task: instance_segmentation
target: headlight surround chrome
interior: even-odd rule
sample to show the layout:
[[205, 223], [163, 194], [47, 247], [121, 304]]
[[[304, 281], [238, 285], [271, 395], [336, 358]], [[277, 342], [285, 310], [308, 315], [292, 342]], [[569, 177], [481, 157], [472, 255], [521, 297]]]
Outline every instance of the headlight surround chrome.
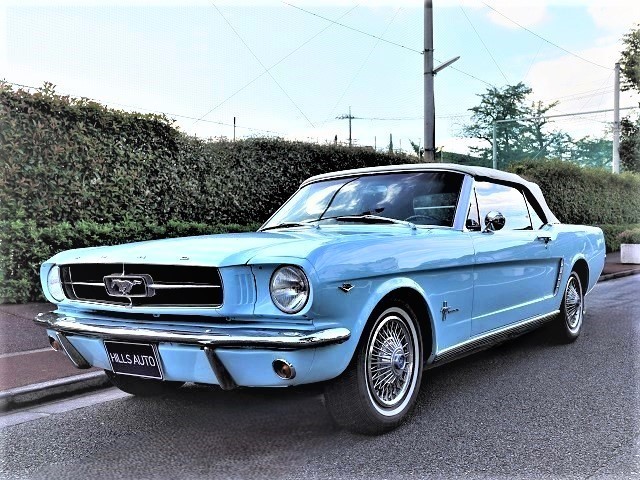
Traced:
[[285, 313], [292, 314], [300, 312], [305, 306], [309, 298], [310, 292], [310, 288], [308, 279], [302, 268], [292, 265], [285, 265], [277, 268], [274, 272], [271, 277], [269, 288], [271, 299], [278, 309]]
[[55, 264], [49, 271], [47, 277], [47, 285], [49, 293], [56, 301], [60, 301], [64, 300], [65, 296], [60, 276], [60, 268]]

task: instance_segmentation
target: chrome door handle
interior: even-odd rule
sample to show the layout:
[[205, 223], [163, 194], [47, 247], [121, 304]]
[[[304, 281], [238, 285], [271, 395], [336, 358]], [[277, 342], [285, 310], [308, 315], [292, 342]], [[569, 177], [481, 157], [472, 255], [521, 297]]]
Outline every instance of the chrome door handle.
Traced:
[[537, 239], [535, 240], [540, 241], [544, 241], [545, 244], [548, 244], [553, 239], [549, 236], [539, 236], [535, 238]]

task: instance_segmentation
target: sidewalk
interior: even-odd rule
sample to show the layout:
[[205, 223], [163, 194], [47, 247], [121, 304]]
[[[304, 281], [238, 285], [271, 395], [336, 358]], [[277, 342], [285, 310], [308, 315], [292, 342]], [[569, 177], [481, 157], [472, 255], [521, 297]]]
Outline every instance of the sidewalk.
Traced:
[[[108, 386], [110, 384], [103, 372], [98, 369], [77, 370], [63, 353], [52, 350], [49, 344], [45, 330], [31, 321], [37, 313], [53, 310], [56, 306], [46, 303], [30, 303], [22, 305], [0, 305], [0, 411], [10, 409]], [[640, 273], [640, 265], [621, 264], [619, 252], [608, 254], [604, 269], [599, 281], [603, 281]]]

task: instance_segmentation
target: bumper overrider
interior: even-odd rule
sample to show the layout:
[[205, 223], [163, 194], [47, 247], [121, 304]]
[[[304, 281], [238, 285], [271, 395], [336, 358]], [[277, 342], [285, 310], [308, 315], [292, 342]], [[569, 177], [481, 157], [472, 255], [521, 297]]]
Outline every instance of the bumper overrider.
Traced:
[[[166, 380], [187, 381], [216, 384], [225, 389], [241, 386], [282, 386], [323, 380], [319, 371], [314, 373], [312, 367], [318, 360], [315, 354], [317, 346], [325, 350], [349, 340], [351, 334], [347, 328], [332, 328], [315, 331], [290, 329], [284, 330], [253, 328], [225, 328], [196, 325], [185, 327], [175, 325], [158, 327], [134, 323], [123, 325], [115, 325], [94, 315], [75, 313], [48, 312], [37, 315], [34, 321], [47, 329], [52, 344], [60, 347], [77, 369], [94, 367], [111, 369], [103, 343], [106, 340], [157, 344]], [[294, 374], [289, 378], [284, 378], [276, 373], [276, 363], [289, 366]], [[296, 369], [307, 375], [294, 381]]]

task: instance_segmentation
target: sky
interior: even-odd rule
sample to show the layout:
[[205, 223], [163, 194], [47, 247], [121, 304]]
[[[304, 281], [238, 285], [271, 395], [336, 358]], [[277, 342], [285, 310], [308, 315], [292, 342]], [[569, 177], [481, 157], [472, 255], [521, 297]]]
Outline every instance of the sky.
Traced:
[[[0, 79], [34, 88], [51, 81], [58, 93], [95, 99], [111, 107], [140, 112], [164, 112], [184, 132], [206, 138], [233, 137], [236, 117], [236, 137], [271, 136], [316, 142], [348, 141], [348, 120], [335, 118], [351, 112], [353, 143], [385, 148], [392, 133], [394, 146], [410, 150], [410, 142], [423, 143], [423, 2], [412, 0], [374, 0], [358, 2], [349, 0], [252, 0], [156, 0], [5, 0], [0, 3]], [[434, 0], [434, 55], [436, 65], [458, 55], [462, 58], [435, 77], [436, 121], [436, 146], [462, 153], [477, 142], [462, 138], [462, 127], [470, 121], [470, 110], [490, 85], [499, 88], [522, 81], [533, 89], [530, 101], [561, 102], [551, 113], [564, 114], [613, 108], [613, 66], [620, 56], [622, 36], [640, 22], [640, 2], [632, 0]], [[612, 112], [555, 119], [553, 126], [578, 137], [611, 135]], [[638, 106], [638, 95], [622, 92], [620, 107]]]

